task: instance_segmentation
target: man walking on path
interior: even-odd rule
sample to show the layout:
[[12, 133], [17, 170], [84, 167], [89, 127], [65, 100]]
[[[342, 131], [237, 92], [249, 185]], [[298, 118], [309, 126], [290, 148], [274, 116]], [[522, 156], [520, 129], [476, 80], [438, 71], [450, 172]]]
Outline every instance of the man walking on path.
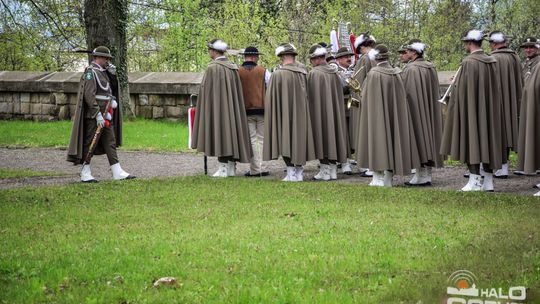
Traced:
[[91, 174], [90, 162], [92, 155], [99, 155], [106, 154], [115, 180], [131, 179], [136, 177], [124, 171], [120, 166], [116, 149], [122, 144], [122, 125], [121, 106], [118, 93], [118, 81], [115, 68], [109, 61], [113, 57], [107, 47], [99, 46], [91, 52], [93, 60], [81, 77], [78, 94], [76, 109], [70, 141], [67, 160], [76, 164], [83, 164], [81, 175], [81, 181], [87, 183], [98, 182]]

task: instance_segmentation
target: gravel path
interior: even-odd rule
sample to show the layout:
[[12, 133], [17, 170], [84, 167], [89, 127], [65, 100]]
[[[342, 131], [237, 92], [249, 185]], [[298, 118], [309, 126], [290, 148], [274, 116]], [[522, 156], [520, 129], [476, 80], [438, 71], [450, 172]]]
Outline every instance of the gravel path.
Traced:
[[[33, 148], [23, 149], [0, 148], [0, 168], [26, 169], [55, 172], [63, 175], [59, 176], [4, 179], [0, 179], [0, 189], [4, 189], [31, 185], [35, 186], [77, 183], [79, 179], [80, 166], [74, 166], [65, 160], [67, 151], [58, 149], [37, 149]], [[123, 151], [119, 150], [119, 157], [124, 170], [141, 178], [184, 176], [203, 174], [203, 155], [191, 153], [182, 153]], [[528, 176], [518, 176], [511, 174], [507, 180], [495, 179], [495, 188], [497, 192], [531, 195], [539, 190], [532, 189], [533, 185], [540, 183], [540, 175]], [[429, 188], [448, 189], [460, 189], [467, 181], [462, 176], [465, 171], [464, 167], [448, 167], [441, 169], [434, 170], [433, 175], [434, 186]], [[112, 179], [106, 156], [95, 156], [92, 161], [92, 173], [97, 180], [107, 180]], [[280, 161], [272, 161], [268, 163], [268, 168], [271, 174], [263, 179], [280, 179], [284, 177], [284, 163]], [[338, 173], [338, 182], [362, 184], [370, 183], [370, 178], [363, 178], [356, 174], [349, 176]], [[311, 179], [318, 171], [317, 167], [318, 161], [308, 163], [305, 169], [305, 180]], [[208, 162], [208, 168], [209, 174], [213, 174], [217, 169], [217, 158], [209, 157]], [[394, 180], [394, 185], [400, 187], [411, 178], [398, 176]], [[238, 164], [237, 171], [238, 176], [242, 176], [249, 168], [248, 164]]]

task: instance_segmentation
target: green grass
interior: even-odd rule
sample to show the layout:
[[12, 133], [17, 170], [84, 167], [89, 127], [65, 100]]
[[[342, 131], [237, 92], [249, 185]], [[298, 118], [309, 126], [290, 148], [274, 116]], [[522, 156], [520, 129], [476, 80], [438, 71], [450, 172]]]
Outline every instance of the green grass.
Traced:
[[46, 171], [37, 171], [26, 169], [12, 169], [0, 168], [0, 179], [16, 178], [23, 177], [29, 177], [50, 176], [56, 176], [65, 175], [65, 173]]
[[[123, 125], [123, 145], [120, 149], [129, 150], [164, 151], [187, 151], [188, 133], [187, 125], [183, 123], [177, 123], [166, 121], [162, 121], [138, 119], [133, 121], [125, 121]], [[72, 125], [72, 121], [39, 122], [12, 120], [14, 121], [0, 121], [0, 146], [17, 147], [45, 147], [68, 148]]]
[[[444, 299], [449, 275], [456, 270], [467, 269], [478, 277], [479, 288], [527, 286], [529, 303], [540, 302], [540, 199], [502, 194], [465, 193], [396, 188], [384, 189], [337, 183], [287, 183], [235, 178], [220, 180], [198, 177], [108, 182], [91, 185], [76, 184], [65, 186], [0, 190], [0, 303], [324, 303], [424, 303], [440, 303]], [[181, 284], [175, 288], [151, 288], [153, 280], [166, 276], [176, 277]]]

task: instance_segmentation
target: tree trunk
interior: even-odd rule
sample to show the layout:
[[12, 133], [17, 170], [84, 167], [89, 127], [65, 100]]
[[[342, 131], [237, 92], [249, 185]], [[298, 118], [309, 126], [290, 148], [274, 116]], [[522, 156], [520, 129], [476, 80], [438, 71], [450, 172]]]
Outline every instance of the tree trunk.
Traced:
[[[134, 105], [130, 99], [128, 79], [126, 29], [128, 10], [127, 0], [84, 0], [84, 17], [86, 32], [87, 48], [92, 51], [95, 47], [102, 45], [109, 47], [114, 57], [113, 62], [117, 67], [117, 74], [120, 86], [119, 91], [123, 113], [126, 117], [131, 118], [135, 116], [133, 109]], [[89, 56], [89, 62], [92, 57]]]

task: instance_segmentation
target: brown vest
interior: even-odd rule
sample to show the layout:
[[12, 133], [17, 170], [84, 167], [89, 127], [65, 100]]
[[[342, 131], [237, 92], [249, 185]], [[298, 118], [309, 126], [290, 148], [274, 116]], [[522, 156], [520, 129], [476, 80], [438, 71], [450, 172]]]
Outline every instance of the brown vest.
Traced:
[[265, 83], [265, 75], [266, 69], [260, 66], [256, 66], [251, 69], [241, 66], [239, 69], [239, 73], [242, 85], [244, 101], [246, 110], [260, 109], [264, 109]]

